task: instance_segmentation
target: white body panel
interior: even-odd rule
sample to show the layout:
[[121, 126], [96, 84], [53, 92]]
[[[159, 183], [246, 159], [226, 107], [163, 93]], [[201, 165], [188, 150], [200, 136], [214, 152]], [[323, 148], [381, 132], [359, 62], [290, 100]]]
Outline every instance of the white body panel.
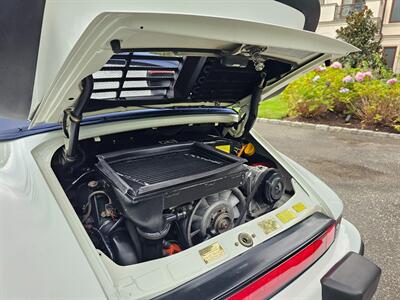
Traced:
[[[58, 297], [62, 298], [101, 299], [107, 297], [111, 299], [147, 299], [174, 287], [209, 270], [246, 250], [244, 247], [235, 247], [232, 242], [239, 231], [256, 232], [255, 245], [271, 237], [264, 234], [256, 224], [261, 218], [274, 217], [280, 211], [300, 200], [306, 204], [307, 208], [297, 219], [281, 226], [280, 230], [284, 230], [315, 211], [321, 211], [335, 219], [342, 213], [342, 202], [329, 188], [313, 175], [274, 149], [271, 145], [259, 138], [255, 132], [252, 133], [271, 155], [293, 176], [296, 193], [286, 204], [270, 213], [215, 237], [206, 243], [191, 248], [168, 258], [125, 267], [118, 266], [102, 255], [95, 249], [56, 178], [50, 166], [50, 162], [55, 150], [63, 144], [62, 132], [58, 130], [13, 141], [0, 143], [0, 198], [7, 213], [3, 214], [1, 220], [0, 235], [6, 242], [0, 249], [0, 298], [24, 297], [29, 298], [45, 298]], [[221, 115], [205, 115], [201, 117], [189, 115], [175, 118], [173, 123], [171, 118], [165, 117], [83, 126], [80, 138], [94, 137], [100, 135], [149, 127], [160, 127], [174, 124], [207, 123], [223, 119]], [[338, 260], [346, 249], [358, 251], [360, 244], [359, 236], [355, 233], [341, 229], [341, 234], [326, 259], [329, 265], [320, 266], [321, 270], [325, 270]], [[214, 241], [219, 241], [224, 247], [226, 254], [223, 258], [214, 264], [206, 265], [202, 262], [198, 253], [199, 248], [206, 246]], [[316, 288], [320, 278], [307, 271], [303, 276], [310, 276], [311, 288]], [[236, 115], [225, 115], [223, 120], [228, 123], [236, 120]], [[172, 263], [176, 268], [175, 276], [170, 278], [168, 268]], [[318, 268], [320, 260], [313, 268]]]
[[47, 299], [51, 298], [76, 299], [105, 299], [103, 290], [91, 268], [90, 265], [65, 218], [62, 211], [48, 187], [31, 153], [31, 148], [35, 143], [43, 141], [44, 136], [34, 136], [33, 139], [28, 138], [10, 142], [0, 143], [0, 197], [4, 215], [0, 220], [0, 236], [2, 240], [0, 250], [0, 299]]

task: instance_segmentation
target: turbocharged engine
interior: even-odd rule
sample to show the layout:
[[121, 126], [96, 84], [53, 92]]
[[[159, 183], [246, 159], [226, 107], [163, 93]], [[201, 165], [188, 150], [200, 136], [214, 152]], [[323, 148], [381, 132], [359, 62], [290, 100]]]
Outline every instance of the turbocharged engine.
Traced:
[[276, 202], [281, 199], [285, 191], [283, 176], [277, 169], [259, 165], [252, 166], [243, 158], [223, 152], [203, 143], [191, 142], [114, 152], [98, 155], [95, 168], [82, 177], [77, 189], [71, 191], [71, 197], [77, 199], [73, 204], [95, 246], [120, 265], [129, 265], [174, 254], [229, 230], [272, 209]]

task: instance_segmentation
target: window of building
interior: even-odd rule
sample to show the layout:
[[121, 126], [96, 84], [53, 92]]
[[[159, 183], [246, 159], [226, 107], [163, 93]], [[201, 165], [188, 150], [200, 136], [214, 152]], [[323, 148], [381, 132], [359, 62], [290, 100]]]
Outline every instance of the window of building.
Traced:
[[347, 5], [361, 3], [365, 4], [365, 0], [342, 0], [342, 5]]
[[393, 0], [391, 9], [390, 18], [389, 22], [400, 22], [400, 0]]
[[355, 12], [359, 12], [363, 10], [365, 6], [365, 0], [342, 0], [342, 5], [336, 7], [336, 19], [344, 19], [352, 13]]
[[387, 66], [392, 69], [394, 64], [396, 54], [397, 50], [397, 47], [384, 47], [383, 50], [383, 57], [385, 61]]

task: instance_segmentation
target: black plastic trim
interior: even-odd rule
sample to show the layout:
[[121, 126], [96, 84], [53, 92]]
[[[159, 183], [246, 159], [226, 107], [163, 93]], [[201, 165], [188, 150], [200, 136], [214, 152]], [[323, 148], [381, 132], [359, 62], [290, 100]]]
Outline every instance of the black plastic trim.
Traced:
[[340, 260], [325, 274], [321, 280], [322, 290], [322, 300], [334, 300], [338, 299], [343, 300], [368, 300], [372, 299], [378, 286], [381, 273], [381, 269], [375, 264], [359, 254], [353, 252], [349, 252]]
[[189, 299], [194, 300], [199, 299], [223, 299], [247, 285], [261, 276], [302, 249], [317, 238], [331, 226], [336, 221], [320, 213], [316, 213], [281, 233], [243, 253], [243, 254], [232, 259], [196, 278], [154, 299]]
[[359, 253], [360, 255], [364, 256], [365, 250], [365, 245], [363, 241], [361, 241], [361, 243]]
[[301, 1], [297, 0], [274, 0], [276, 1], [291, 7], [301, 12], [305, 17], [305, 23], [303, 29], [309, 31], [315, 32], [316, 28], [317, 28], [320, 16], [320, 11], [321, 9], [319, 0], [306, 0]]

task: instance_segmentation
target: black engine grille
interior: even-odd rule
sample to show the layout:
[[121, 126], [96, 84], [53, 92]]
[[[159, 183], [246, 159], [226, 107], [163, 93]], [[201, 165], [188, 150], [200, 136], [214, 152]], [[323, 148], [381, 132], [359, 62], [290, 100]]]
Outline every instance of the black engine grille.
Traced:
[[133, 160], [129, 159], [117, 163], [111, 164], [112, 167], [119, 175], [125, 179], [146, 185], [153, 184], [173, 179], [179, 177], [184, 177], [192, 175], [194, 172], [199, 173], [211, 171], [216, 168], [224, 166], [228, 164], [227, 162], [221, 160], [217, 161], [214, 157], [205, 153], [186, 152], [175, 152], [177, 153], [164, 154], [136, 159]]
[[116, 152], [98, 156], [99, 162], [97, 165], [98, 169], [112, 181], [113, 185], [122, 191], [131, 190], [132, 195], [136, 195], [170, 187], [172, 186], [207, 177], [230, 170], [243, 164], [245, 160], [219, 151], [209, 146], [198, 143], [192, 143], [188, 144], [181, 144]]

